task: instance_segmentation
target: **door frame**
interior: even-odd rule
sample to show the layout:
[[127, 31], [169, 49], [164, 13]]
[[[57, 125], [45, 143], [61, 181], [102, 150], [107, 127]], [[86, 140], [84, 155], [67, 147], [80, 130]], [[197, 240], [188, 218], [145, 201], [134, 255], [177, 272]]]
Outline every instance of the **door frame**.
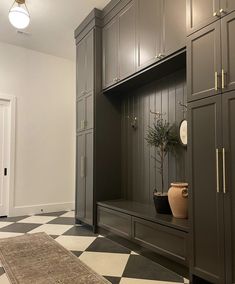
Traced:
[[10, 145], [9, 149], [10, 151], [9, 156], [9, 160], [8, 177], [9, 179], [7, 191], [7, 200], [6, 198], [7, 204], [6, 203], [7, 212], [7, 216], [11, 215], [13, 211], [14, 205], [14, 198], [15, 178], [15, 140], [16, 134], [15, 136], [16, 120], [16, 97], [11, 95], [0, 93], [0, 99], [9, 103], [10, 119], [10, 125], [9, 123], [10, 129]]

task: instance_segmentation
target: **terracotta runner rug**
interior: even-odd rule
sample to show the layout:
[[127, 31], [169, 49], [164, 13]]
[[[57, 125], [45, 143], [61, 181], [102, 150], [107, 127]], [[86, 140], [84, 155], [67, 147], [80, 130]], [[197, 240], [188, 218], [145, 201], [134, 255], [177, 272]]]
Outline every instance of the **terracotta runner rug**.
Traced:
[[81, 284], [104, 284], [111, 283], [85, 265], [85, 264], [69, 251], [56, 242], [53, 238], [44, 233], [37, 233], [35, 234], [28, 234], [21, 236], [3, 239], [0, 239], [0, 259], [9, 279], [12, 284]]

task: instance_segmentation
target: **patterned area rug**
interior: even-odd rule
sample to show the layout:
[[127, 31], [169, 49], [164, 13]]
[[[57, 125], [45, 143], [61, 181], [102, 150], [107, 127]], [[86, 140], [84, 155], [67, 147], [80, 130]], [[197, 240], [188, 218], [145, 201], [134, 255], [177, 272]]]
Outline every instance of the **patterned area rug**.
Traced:
[[12, 284], [30, 284], [34, 283], [41, 284], [78, 284], [82, 283], [91, 284], [105, 284], [111, 283], [85, 265], [85, 264], [69, 251], [55, 241], [45, 233], [35, 233], [37, 234], [25, 235], [16, 237], [3, 239], [0, 240], [0, 258], [3, 266]]

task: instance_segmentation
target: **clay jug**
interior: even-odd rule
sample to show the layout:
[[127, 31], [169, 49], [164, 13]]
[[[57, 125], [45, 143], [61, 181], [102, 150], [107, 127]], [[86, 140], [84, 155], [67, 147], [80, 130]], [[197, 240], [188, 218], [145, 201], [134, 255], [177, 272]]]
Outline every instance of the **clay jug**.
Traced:
[[171, 186], [168, 192], [168, 198], [172, 213], [174, 217], [184, 219], [188, 218], [188, 183], [171, 183]]

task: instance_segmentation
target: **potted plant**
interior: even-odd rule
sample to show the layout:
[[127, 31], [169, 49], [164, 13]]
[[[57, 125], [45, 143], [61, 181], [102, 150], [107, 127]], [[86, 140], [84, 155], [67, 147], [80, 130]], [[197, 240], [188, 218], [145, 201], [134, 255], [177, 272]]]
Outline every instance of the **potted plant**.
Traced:
[[155, 147], [157, 156], [153, 157], [157, 163], [157, 167], [161, 177], [161, 189], [155, 189], [153, 194], [154, 202], [157, 213], [167, 214], [171, 214], [171, 210], [169, 205], [167, 193], [164, 193], [164, 162], [166, 158], [168, 153], [174, 152], [175, 146], [179, 144], [178, 137], [175, 130], [175, 126], [173, 123], [172, 125], [162, 118], [162, 114], [156, 113], [152, 113], [156, 115], [152, 128], [150, 125], [147, 131], [147, 135], [145, 139], [149, 145]]

